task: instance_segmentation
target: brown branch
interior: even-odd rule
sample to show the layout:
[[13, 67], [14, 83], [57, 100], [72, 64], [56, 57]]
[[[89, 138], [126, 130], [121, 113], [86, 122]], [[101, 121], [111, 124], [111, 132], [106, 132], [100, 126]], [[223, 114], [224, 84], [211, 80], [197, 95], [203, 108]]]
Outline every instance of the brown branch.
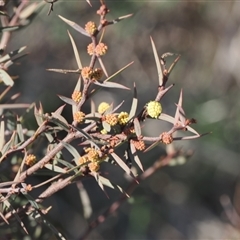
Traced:
[[[36, 200], [37, 203], [41, 203], [46, 199], [67, 186], [72, 183], [71, 182], [72, 176], [70, 176], [64, 179], [60, 179], [56, 182], [51, 185], [44, 191], [40, 194]], [[17, 209], [14, 209], [15, 213], [16, 213], [21, 217], [25, 215], [28, 211], [28, 213], [35, 210], [30, 203], [27, 204]], [[9, 220], [14, 217], [13, 211], [9, 211], [4, 217], [5, 219]], [[0, 224], [2, 220], [0, 220]], [[44, 211], [44, 209], [41, 210]]]
[[135, 189], [140, 182], [145, 180], [159, 169], [167, 165], [171, 159], [177, 156], [178, 152], [174, 152], [173, 154], [170, 154], [158, 160], [150, 167], [138, 177], [136, 182], [136, 179], [132, 180], [127, 189], [126, 192], [121, 195], [118, 200], [111, 204], [111, 205], [107, 210], [91, 223], [79, 239], [79, 240], [83, 240], [87, 238], [88, 236], [92, 231], [94, 229], [100, 224], [106, 220], [109, 216], [119, 209], [120, 206], [125, 202]]
[[[22, 1], [16, 10], [14, 15], [11, 21], [9, 23], [8, 21], [8, 17], [6, 16], [1, 16], [1, 20], [2, 24], [3, 27], [8, 26], [12, 26], [16, 25], [19, 18], [19, 16], [24, 7], [28, 2], [28, 0], [23, 0], [25, 1]], [[3, 33], [0, 44], [0, 49], [4, 49], [6, 48], [11, 36], [11, 32], [9, 31], [5, 31], [7, 32], [3, 32]]]

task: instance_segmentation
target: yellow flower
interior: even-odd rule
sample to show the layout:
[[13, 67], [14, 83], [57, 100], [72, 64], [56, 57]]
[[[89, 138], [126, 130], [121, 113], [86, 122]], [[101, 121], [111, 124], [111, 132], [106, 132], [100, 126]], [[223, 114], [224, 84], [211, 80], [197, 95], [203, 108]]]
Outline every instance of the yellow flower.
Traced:
[[89, 78], [87, 79], [91, 79], [93, 72], [92, 68], [88, 67], [83, 67], [81, 71], [81, 74], [84, 79]]
[[161, 114], [162, 110], [162, 107], [160, 103], [156, 101], [150, 101], [147, 105], [147, 112], [150, 117], [155, 118], [159, 118], [157, 117]]
[[79, 101], [80, 103], [81, 97], [81, 93], [82, 92], [78, 91], [75, 90], [72, 95], [73, 96], [71, 96], [74, 101], [78, 103]]
[[100, 163], [96, 162], [92, 162], [88, 164], [89, 170], [92, 172], [97, 172], [100, 168]]
[[94, 54], [95, 50], [93, 43], [90, 43], [87, 48], [87, 51], [90, 56]]
[[145, 150], [145, 144], [143, 140], [131, 140], [131, 143], [134, 144], [134, 145], [136, 149], [141, 151]]
[[87, 156], [83, 156], [79, 158], [79, 165], [81, 165], [87, 162], [88, 162], [88, 160]]
[[97, 29], [97, 27], [95, 23], [91, 21], [89, 21], [85, 26], [85, 28], [86, 32], [90, 34], [91, 35], [93, 35]]
[[27, 156], [25, 160], [25, 163], [26, 165], [31, 167], [32, 166], [36, 163], [36, 156], [32, 154], [31, 154]]
[[119, 124], [124, 125], [128, 122], [129, 118], [129, 114], [126, 112], [121, 112], [118, 116], [118, 120]]
[[87, 157], [89, 161], [94, 162], [96, 162], [100, 160], [99, 151], [95, 150], [97, 149], [92, 148], [88, 148], [86, 149], [85, 150], [86, 154], [87, 152]]
[[168, 132], [163, 132], [161, 135], [161, 141], [165, 144], [169, 144], [173, 142], [173, 138], [172, 135], [167, 133]]
[[95, 53], [100, 56], [105, 55], [107, 51], [108, 48], [107, 45], [104, 44], [104, 43], [100, 43], [96, 46], [95, 51]]
[[113, 114], [107, 114], [104, 119], [110, 126], [115, 126], [118, 122], [118, 118]]
[[108, 103], [104, 102], [103, 102], [99, 104], [98, 108], [98, 112], [101, 114], [103, 114], [110, 106]]
[[74, 121], [78, 122], [79, 123], [83, 121], [85, 116], [85, 114], [83, 112], [79, 111], [77, 112], [75, 112], [73, 116]]

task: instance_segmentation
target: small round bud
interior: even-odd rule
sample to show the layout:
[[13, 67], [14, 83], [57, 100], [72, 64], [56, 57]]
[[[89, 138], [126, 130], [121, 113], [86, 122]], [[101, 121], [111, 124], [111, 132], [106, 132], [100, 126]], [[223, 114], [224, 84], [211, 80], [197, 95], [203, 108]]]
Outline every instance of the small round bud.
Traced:
[[26, 157], [25, 162], [26, 165], [31, 167], [32, 166], [36, 163], [36, 156], [32, 154], [30, 154]]
[[161, 135], [161, 141], [165, 144], [169, 144], [173, 142], [173, 138], [172, 135], [166, 132], [163, 132]]
[[100, 56], [105, 55], [107, 51], [108, 48], [107, 45], [104, 44], [104, 43], [100, 43], [96, 46], [95, 51], [95, 53]]
[[95, 172], [99, 171], [100, 167], [100, 164], [96, 162], [92, 162], [88, 164], [89, 169], [91, 172]]
[[82, 92], [78, 91], [75, 90], [72, 95], [73, 96], [71, 96], [73, 100], [77, 103], [80, 102], [81, 98], [81, 93]]
[[105, 121], [111, 126], [115, 126], [118, 122], [118, 118], [113, 114], [107, 114], [105, 117]]
[[98, 81], [102, 78], [103, 74], [103, 70], [100, 68], [96, 68], [93, 72], [92, 76], [92, 80], [94, 81]]
[[92, 68], [88, 67], [83, 67], [81, 71], [81, 74], [84, 79], [91, 79], [93, 72]]
[[91, 35], [92, 35], [96, 32], [97, 28], [96, 24], [94, 22], [90, 21], [85, 25], [85, 28], [86, 32], [90, 34]]
[[118, 116], [118, 121], [120, 125], [124, 125], [128, 122], [129, 118], [129, 114], [126, 112], [121, 112]]
[[136, 149], [140, 151], [144, 151], [146, 147], [145, 148], [145, 144], [144, 141], [140, 140], [131, 140], [131, 143], [133, 143]]
[[91, 56], [95, 53], [95, 49], [93, 43], [90, 43], [87, 48], [87, 51], [90, 56]]
[[74, 121], [75, 121], [79, 123], [81, 123], [84, 119], [85, 115], [86, 114], [80, 111], [76, 112], [75, 112], [73, 116]]
[[99, 104], [98, 108], [98, 112], [101, 114], [103, 114], [110, 106], [108, 103], [104, 102], [103, 102]]

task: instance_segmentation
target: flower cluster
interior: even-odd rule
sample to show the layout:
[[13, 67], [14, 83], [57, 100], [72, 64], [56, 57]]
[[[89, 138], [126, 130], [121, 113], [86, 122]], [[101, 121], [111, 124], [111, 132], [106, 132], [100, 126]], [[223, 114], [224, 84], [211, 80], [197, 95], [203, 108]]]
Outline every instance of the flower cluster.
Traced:
[[101, 56], [105, 55], [108, 49], [107, 45], [103, 43], [99, 43], [95, 48], [93, 43], [90, 43], [87, 48], [87, 51], [90, 56], [94, 54], [99, 55], [97, 56]]
[[75, 90], [72, 95], [73, 96], [71, 96], [73, 100], [77, 103], [80, 102], [81, 98], [82, 95], [80, 91], [77, 91]]
[[131, 143], [134, 144], [135, 148], [140, 151], [144, 151], [146, 147], [145, 144], [146, 143], [142, 140], [133, 140], [132, 138]]
[[78, 111], [74, 113], [73, 116], [74, 121], [75, 121], [79, 123], [83, 122], [85, 115], [86, 114], [80, 111]]
[[26, 157], [25, 162], [25, 164], [30, 167], [34, 165], [36, 162], [36, 156], [32, 154], [30, 154]]
[[90, 35], [94, 35], [95, 31], [96, 33], [97, 27], [95, 23], [91, 21], [89, 21], [85, 26], [85, 28], [86, 32], [90, 34]]
[[150, 117], [154, 118], [158, 118], [158, 117], [161, 113], [162, 112], [162, 108], [160, 103], [156, 101], [150, 101], [147, 105], [147, 112]]
[[116, 115], [114, 114], [107, 114], [103, 117], [103, 121], [106, 121], [110, 126], [114, 126], [118, 123], [118, 119]]
[[93, 81], [97, 81], [101, 79], [103, 75], [103, 73], [102, 69], [98, 68], [97, 67], [94, 71], [92, 68], [88, 67], [83, 67], [81, 73], [82, 77], [85, 79], [89, 79]]
[[121, 112], [118, 116], [118, 122], [120, 125], [124, 125], [128, 122], [129, 118], [129, 114], [126, 112]]
[[164, 132], [160, 135], [161, 137], [161, 141], [165, 144], [169, 144], [173, 142], [173, 139], [172, 134], [166, 133], [168, 132]]
[[102, 156], [102, 154], [100, 150], [96, 150], [95, 148], [88, 147], [90, 148], [86, 148], [85, 151], [86, 154], [84, 156], [80, 157], [79, 162], [80, 165], [85, 164], [88, 166], [90, 171], [92, 172], [96, 172], [98, 171], [100, 167], [100, 163], [106, 159], [106, 155]]
[[110, 106], [108, 103], [104, 102], [103, 102], [99, 104], [98, 108], [98, 112], [101, 114], [103, 114]]

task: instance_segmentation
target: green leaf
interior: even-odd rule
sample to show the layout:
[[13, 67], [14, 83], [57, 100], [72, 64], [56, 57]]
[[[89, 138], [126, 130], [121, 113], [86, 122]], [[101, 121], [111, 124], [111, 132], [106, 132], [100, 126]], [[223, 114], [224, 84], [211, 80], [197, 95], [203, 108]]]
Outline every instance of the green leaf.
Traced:
[[106, 77], [110, 77], [109, 76], [106, 69], [104, 63], [103, 65], [102, 58], [99, 56], [98, 55], [98, 60], [101, 67]]
[[41, 126], [44, 121], [44, 114], [43, 109], [41, 103], [40, 104], [39, 110], [35, 105], [34, 109], [34, 113], [38, 126]]
[[[15, 145], [17, 134], [15, 130], [12, 134], [11, 138], [10, 139], [3, 147], [1, 153], [4, 155], [9, 149]], [[0, 163], [2, 159], [3, 158], [1, 158]]]
[[133, 143], [130, 143], [130, 149], [134, 160], [138, 166], [142, 171], [144, 171], [143, 168], [142, 164], [137, 154], [136, 148], [135, 147]]
[[[33, 208], [37, 209], [41, 209], [40, 208], [38, 204], [34, 199], [34, 198], [30, 196], [32, 195], [29, 195], [27, 191], [25, 191], [25, 190], [20, 192], [26, 197], [28, 201], [33, 207]], [[24, 189], [27, 187], [27, 184], [23, 183], [21, 184]]]
[[103, 81], [105, 82], [109, 81], [120, 73], [134, 63], [133, 61], [131, 62], [125, 66], [121, 69], [119, 70], [115, 73], [109, 77], [105, 80]]
[[97, 182], [99, 186], [106, 195], [107, 196], [108, 196], [101, 181], [100, 182], [100, 178], [98, 177], [100, 177], [99, 173], [95, 172], [92, 172], [92, 174]]
[[113, 152], [112, 154], [111, 152], [111, 155], [116, 162], [127, 174], [131, 176], [132, 174], [131, 170], [126, 164], [117, 154]]
[[103, 121], [102, 124], [103, 128], [108, 132], [112, 131], [111, 130], [111, 128], [110, 124], [109, 124], [105, 121]]
[[118, 88], [120, 89], [131, 90], [127, 87], [126, 87], [123, 85], [117, 83], [111, 82], [105, 82], [101, 83], [97, 81], [92, 82], [96, 85], [101, 86], [99, 87], [114, 88]]
[[52, 122], [63, 129], [68, 132], [69, 130], [69, 126], [67, 121], [64, 117], [59, 114], [55, 112], [56, 113], [52, 113], [52, 118], [48, 120]]
[[[172, 123], [172, 124], [176, 124], [175, 118], [172, 117], [166, 114], [162, 113], [161, 114], [158, 118], [158, 119]], [[199, 135], [199, 133], [191, 127], [189, 126], [185, 127], [187, 128], [187, 130], [197, 135]], [[180, 121], [176, 122], [181, 125], [182, 123]]]
[[175, 115], [174, 119], [175, 117], [175, 124], [179, 121], [180, 117], [180, 107], [182, 107], [183, 99], [182, 88], [180, 94], [177, 107]]
[[100, 175], [99, 174], [99, 179], [103, 185], [107, 186], [108, 187], [113, 189], [117, 189], [121, 192], [123, 193], [128, 197], [130, 196], [118, 185], [112, 182], [108, 179]]
[[9, 86], [13, 86], [14, 85], [14, 81], [12, 79], [8, 74], [7, 72], [2, 69], [0, 69], [0, 81], [2, 81], [6, 84], [5, 85]]
[[[102, 82], [104, 83], [109, 81], [116, 76], [121, 72], [131, 65], [132, 64], [134, 63], [132, 62], [128, 64], [124, 67], [109, 77], [105, 80]], [[89, 95], [89, 97], [92, 97], [100, 88], [96, 89], [94, 89]]]
[[91, 202], [88, 194], [83, 184], [79, 181], [78, 180], [77, 185], [79, 191], [79, 195], [81, 199], [81, 201], [83, 208], [83, 214], [84, 218], [88, 219], [91, 215], [93, 211], [92, 210]]
[[60, 173], [66, 173], [66, 170], [60, 167], [53, 164], [48, 163], [44, 165], [44, 167], [52, 171]]
[[57, 159], [56, 161], [61, 164], [65, 166], [69, 169], [73, 169], [75, 170], [72, 170], [77, 174], [78, 173], [78, 169], [74, 169], [75, 168], [75, 166], [70, 163], [66, 161], [61, 159]]
[[74, 89], [74, 91], [80, 91], [81, 89], [81, 75], [78, 79], [77, 83]]
[[78, 165], [80, 164], [78, 162], [80, 158], [81, 157], [77, 150], [71, 145], [65, 142], [61, 141], [61, 142], [66, 149], [71, 153], [74, 158], [74, 160], [77, 166]]
[[170, 74], [174, 68], [176, 64], [180, 58], [182, 56], [178, 55], [177, 57], [171, 65], [168, 70], [168, 75], [170, 75]]
[[36, 210], [32, 213], [32, 217], [37, 220], [35, 221], [38, 222], [42, 222], [55, 234], [56, 238], [56, 239], [65, 240], [66, 240], [66, 239], [59, 230], [54, 227], [49, 221], [49, 219], [48, 221], [40, 210]]
[[138, 118], [135, 118], [134, 121], [134, 129], [136, 133], [137, 137], [141, 136], [141, 128]]
[[80, 26], [74, 22], [67, 19], [59, 15], [58, 15], [60, 18], [70, 26], [75, 29], [75, 30], [88, 37], [90, 37], [90, 35], [84, 30], [86, 29], [84, 29]]
[[17, 131], [20, 141], [23, 142], [24, 140], [24, 138], [23, 129], [19, 119], [17, 121]]
[[61, 115], [63, 110], [65, 106], [65, 104], [61, 106], [53, 113], [56, 113]]
[[69, 31], [68, 30], [68, 34], [70, 38], [72, 45], [73, 49], [77, 64], [79, 69], [82, 69], [83, 68], [82, 65], [78, 51], [75, 43], [74, 40], [71, 35]]
[[59, 98], [66, 103], [70, 105], [76, 105], [75, 101], [73, 99], [60, 95], [58, 95]]
[[81, 129], [72, 125], [71, 126], [71, 127], [78, 131], [88, 140], [95, 146], [95, 148], [99, 150], [99, 148], [97, 144], [95, 143], [95, 139], [93, 139], [91, 135], [88, 134], [88, 133]]
[[19, 178], [21, 174], [22, 173], [25, 166], [25, 161], [27, 157], [28, 156], [27, 151], [24, 150], [24, 157], [19, 168], [18, 169], [18, 170], [15, 176], [13, 182], [14, 180], [14, 182], [12, 186], [13, 187], [15, 187], [17, 183], [18, 185], [19, 181]]
[[163, 74], [160, 62], [157, 51], [155, 44], [151, 36], [150, 38], [151, 42], [153, 51], [156, 64], [158, 76], [159, 82], [159, 86], [162, 86], [163, 84]]
[[137, 91], [135, 81], [134, 84], [134, 94], [132, 102], [131, 109], [129, 115], [129, 119], [131, 119], [135, 116], [137, 108], [138, 101], [137, 96]]

